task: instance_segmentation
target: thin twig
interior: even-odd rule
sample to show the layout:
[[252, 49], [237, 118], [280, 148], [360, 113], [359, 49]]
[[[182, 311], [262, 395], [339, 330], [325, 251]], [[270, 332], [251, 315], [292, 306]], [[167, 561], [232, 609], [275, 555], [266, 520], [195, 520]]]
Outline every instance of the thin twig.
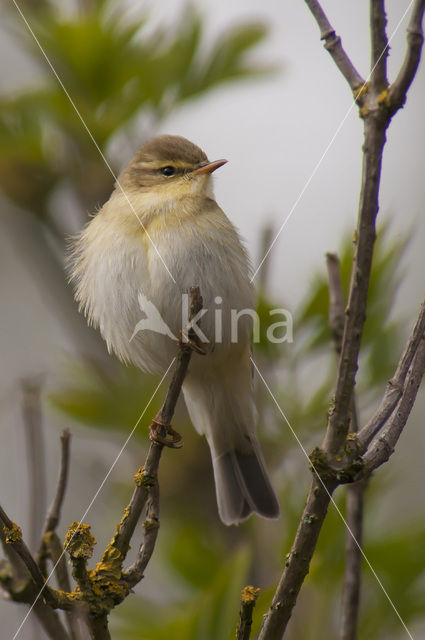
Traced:
[[284, 568], [270, 607], [265, 617], [257, 640], [281, 640], [290, 618], [303, 582], [308, 573], [310, 564], [317, 542], [322, 525], [325, 518], [331, 497], [337, 483], [334, 481], [325, 486], [315, 474], [312, 483], [290, 553], [287, 555]]
[[146, 517], [143, 523], [144, 535], [143, 542], [139, 549], [135, 562], [125, 571], [125, 579], [130, 588], [134, 587], [144, 576], [144, 572], [152, 556], [155, 546], [159, 528], [159, 486], [157, 482], [150, 490], [150, 492], [147, 502]]
[[335, 347], [336, 353], [340, 354], [341, 350], [341, 346], [344, 327], [344, 315], [345, 303], [342, 288], [340, 271], [339, 264], [340, 266], [338, 255], [331, 253], [326, 253], [326, 263], [328, 272], [329, 292], [329, 318], [328, 320]]
[[[72, 590], [65, 556], [63, 552], [63, 546], [55, 530], [45, 534], [44, 540], [45, 544], [44, 550], [48, 555], [55, 569], [55, 574], [59, 589], [69, 594]], [[75, 608], [65, 612], [72, 640], [83, 640], [84, 636], [85, 624], [87, 617], [80, 609], [77, 602]]]
[[384, 90], [388, 86], [387, 72], [388, 40], [386, 34], [386, 23], [385, 0], [371, 0], [370, 5], [370, 21], [371, 43], [371, 73], [370, 78], [373, 88], [379, 92]]
[[261, 259], [262, 256], [267, 256], [263, 263], [257, 279], [257, 288], [260, 293], [264, 295], [267, 290], [268, 281], [269, 279], [270, 257], [267, 252], [272, 243], [275, 236], [275, 231], [272, 224], [267, 224], [262, 231], [260, 243], [260, 249], [259, 254]]
[[365, 426], [361, 429], [357, 435], [357, 440], [360, 451], [364, 452], [369, 444], [391, 415], [401, 398], [405, 384], [407, 374], [425, 332], [425, 301], [424, 299], [417, 319], [404, 351], [399, 361], [395, 372], [388, 384], [381, 402], [377, 410]]
[[[68, 430], [64, 430], [61, 435], [61, 455], [58, 480], [55, 495], [48, 511], [45, 521], [37, 555], [37, 562], [44, 575], [47, 575], [46, 560], [46, 552], [48, 551], [46, 541], [50, 534], [53, 534], [59, 522], [62, 505], [65, 495], [68, 477], [69, 469], [70, 441], [70, 434]], [[66, 561], [62, 553], [59, 561], [62, 566], [57, 565], [53, 561], [53, 565], [57, 567], [58, 571], [62, 574], [67, 571]], [[61, 589], [67, 590], [63, 585], [59, 585]]]
[[39, 587], [42, 592], [42, 597], [51, 604], [56, 604], [55, 599], [50, 595], [50, 591], [39, 568], [27, 546], [22, 538], [22, 533], [20, 527], [13, 522], [7, 515], [3, 508], [0, 505], [0, 520], [3, 524], [3, 531], [5, 535], [5, 542], [10, 545], [17, 553], [24, 563], [35, 584]]
[[61, 435], [61, 455], [58, 481], [55, 495], [48, 511], [44, 528], [44, 534], [55, 531], [60, 519], [61, 510], [65, 494], [68, 479], [69, 469], [70, 445], [70, 441], [71, 437], [68, 429], [65, 429]]
[[[68, 633], [64, 627], [58, 614], [55, 610], [53, 610], [49, 604], [45, 604], [40, 598], [35, 603], [33, 609], [34, 614], [51, 640], [70, 640]], [[34, 593], [33, 600], [35, 600], [37, 594]]]
[[320, 37], [324, 42], [324, 46], [331, 56], [342, 74], [348, 83], [352, 91], [355, 93], [365, 84], [364, 80], [356, 69], [343, 48], [340, 37], [336, 35], [335, 31], [330, 23], [319, 2], [315, 0], [304, 0], [316, 20], [320, 30]]
[[13, 582], [20, 582], [25, 581], [28, 577], [28, 573], [24, 563], [20, 557], [10, 544], [6, 542], [6, 534], [4, 528], [0, 523], [0, 540], [4, 553], [7, 557], [12, 571], [13, 577]]
[[407, 30], [407, 48], [404, 60], [399, 72], [395, 80], [389, 88], [389, 102], [393, 110], [401, 108], [405, 103], [407, 92], [415, 76], [420, 61], [424, 38], [422, 24], [425, 8], [425, 0], [415, 0], [412, 9]]
[[405, 385], [401, 399], [397, 407], [382, 430], [375, 438], [370, 445], [366, 453], [363, 457], [364, 463], [364, 473], [366, 476], [376, 469], [389, 459], [392, 454], [412, 409], [420, 385], [425, 371], [425, 334], [419, 345], [406, 379]]
[[244, 587], [241, 593], [241, 604], [239, 617], [239, 621], [236, 634], [236, 640], [249, 640], [251, 634], [252, 624], [252, 615], [260, 590], [260, 589], [249, 585], [249, 586]]
[[46, 507], [45, 448], [43, 440], [43, 421], [41, 403], [41, 384], [38, 378], [22, 380], [22, 411], [25, 442], [26, 463], [26, 470], [28, 486], [29, 523], [28, 540], [29, 547], [33, 551], [37, 548], [42, 522], [43, 515]]
[[363, 177], [360, 198], [358, 224], [356, 238], [357, 244], [353, 262], [346, 317], [333, 404], [332, 409], [329, 413], [323, 448], [331, 455], [338, 455], [344, 444], [348, 431], [352, 397], [357, 369], [362, 334], [366, 316], [366, 309], [375, 237], [375, 222], [378, 209], [378, 199], [383, 147], [385, 142], [385, 128], [369, 117], [365, 122], [365, 141], [363, 161]]
[[[125, 511], [125, 515], [118, 527], [117, 533], [111, 544], [120, 552], [122, 559], [126, 557], [129, 547], [130, 541], [147, 501], [151, 489], [157, 481], [157, 473], [163, 447], [161, 443], [153, 441], [150, 446], [140, 482], [136, 487], [129, 504]], [[161, 425], [170, 425], [176, 405], [192, 354], [192, 350], [188, 343], [182, 341], [177, 359], [175, 371], [163, 405], [156, 418]], [[198, 287], [192, 287], [190, 293], [190, 320], [202, 309], [202, 298]], [[166, 428], [161, 426], [158, 432], [160, 436], [166, 437]], [[193, 339], [192, 329], [189, 333], [189, 338]]]
[[362, 551], [364, 500], [364, 494], [366, 486], [366, 480], [361, 480], [346, 487], [346, 518], [349, 529], [346, 533], [344, 582], [343, 589], [340, 640], [356, 640], [358, 631], [358, 622], [360, 601], [362, 570]]
[[[342, 601], [342, 608], [340, 640], [356, 640], [357, 635], [362, 569], [362, 556], [361, 549], [363, 530], [363, 519], [364, 493], [366, 486], [366, 480], [361, 480], [356, 483], [348, 485], [346, 489], [346, 516], [347, 524], [345, 552], [345, 566]], [[329, 323], [334, 339], [335, 350], [338, 355], [341, 351], [342, 334], [344, 323], [344, 312], [345, 304], [341, 282], [339, 260], [337, 255], [327, 253], [326, 258], [329, 286]], [[350, 424], [350, 433], [355, 434], [358, 428], [358, 420], [355, 395], [353, 392], [352, 401], [352, 412]]]
[[69, 527], [65, 537], [64, 547], [70, 557], [70, 561], [73, 568], [72, 574], [77, 583], [81, 593], [91, 593], [92, 589], [92, 583], [89, 576], [87, 568], [87, 561], [92, 557], [94, 546], [96, 542], [92, 534], [90, 525], [75, 521]]

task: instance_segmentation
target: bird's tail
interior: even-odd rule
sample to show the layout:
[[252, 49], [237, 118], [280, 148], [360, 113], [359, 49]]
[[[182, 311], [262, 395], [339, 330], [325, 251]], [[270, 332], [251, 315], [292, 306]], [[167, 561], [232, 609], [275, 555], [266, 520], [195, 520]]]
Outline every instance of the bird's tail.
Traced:
[[213, 380], [196, 379], [192, 376], [187, 377], [183, 388], [185, 399], [192, 422], [199, 432], [205, 434], [210, 447], [215, 480], [217, 500], [220, 517], [226, 525], [236, 524], [245, 519], [253, 512], [267, 518], [277, 518], [280, 512], [279, 504], [268, 475], [258, 441], [255, 434], [254, 421], [255, 410], [253, 404], [249, 377], [244, 376], [244, 372], [232, 370], [233, 376], [217, 377]]

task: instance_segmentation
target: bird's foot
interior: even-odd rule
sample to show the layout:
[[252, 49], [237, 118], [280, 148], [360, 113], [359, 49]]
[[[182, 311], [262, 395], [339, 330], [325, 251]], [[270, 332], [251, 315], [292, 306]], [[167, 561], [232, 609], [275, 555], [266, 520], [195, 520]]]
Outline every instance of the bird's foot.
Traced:
[[195, 335], [191, 338], [188, 334], [187, 331], [182, 329], [179, 335], [179, 347], [186, 346], [200, 355], [206, 355], [206, 351], [197, 335]]
[[[149, 437], [151, 441], [159, 443], [170, 448], [182, 448], [182, 436], [169, 425], [164, 424], [159, 419], [154, 419], [149, 427]], [[165, 427], [167, 435], [165, 437], [159, 434], [158, 431], [161, 427]]]

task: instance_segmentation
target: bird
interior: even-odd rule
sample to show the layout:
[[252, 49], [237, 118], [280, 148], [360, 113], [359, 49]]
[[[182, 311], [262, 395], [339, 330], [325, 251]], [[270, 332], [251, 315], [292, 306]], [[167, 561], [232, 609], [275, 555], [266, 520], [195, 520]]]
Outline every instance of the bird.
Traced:
[[[189, 416], [196, 430], [206, 437], [211, 453], [219, 515], [224, 525], [238, 524], [254, 513], [266, 518], [277, 518], [281, 510], [269, 477], [256, 433], [256, 413], [253, 395], [251, 357], [251, 339], [255, 293], [251, 278], [252, 270], [247, 251], [238, 231], [215, 201], [211, 174], [228, 160], [209, 161], [205, 152], [184, 137], [173, 135], [160, 135], [146, 141], [119, 175], [110, 198], [71, 242], [68, 260], [69, 279], [74, 288], [74, 295], [89, 324], [99, 329], [108, 347], [122, 361], [154, 374], [163, 374], [176, 354], [176, 337], [182, 330], [182, 309], [184, 297], [193, 285], [199, 286], [203, 300], [204, 314], [199, 324], [205, 357], [192, 356], [182, 389]], [[154, 308], [167, 330], [135, 330], [142, 317], [143, 301]]]

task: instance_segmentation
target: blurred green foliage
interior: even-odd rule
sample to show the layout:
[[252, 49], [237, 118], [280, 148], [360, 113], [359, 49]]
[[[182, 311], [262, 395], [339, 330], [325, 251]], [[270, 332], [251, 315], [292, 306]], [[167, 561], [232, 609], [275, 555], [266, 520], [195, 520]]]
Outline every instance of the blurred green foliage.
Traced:
[[80, 3], [78, 10], [64, 12], [61, 3], [21, 3], [29, 23], [48, 59], [49, 64], [24, 23], [10, 10], [10, 20], [19, 43], [43, 77], [35, 88], [28, 87], [13, 95], [4, 94], [0, 99], [0, 189], [16, 204], [34, 213], [50, 226], [48, 201], [53, 189], [64, 181], [72, 185], [84, 210], [91, 210], [109, 195], [113, 179], [93, 141], [108, 155], [108, 146], [113, 140], [126, 141], [154, 135], [160, 123], [173, 109], [225, 83], [262, 76], [272, 68], [248, 62], [247, 54], [265, 38], [268, 29], [260, 23], [239, 24], [218, 35], [206, 50], [205, 44], [205, 21], [200, 12], [192, 6], [186, 6], [174, 24], [167, 27], [158, 26], [152, 30], [149, 12], [142, 8], [130, 11], [120, 2], [100, 1]]

